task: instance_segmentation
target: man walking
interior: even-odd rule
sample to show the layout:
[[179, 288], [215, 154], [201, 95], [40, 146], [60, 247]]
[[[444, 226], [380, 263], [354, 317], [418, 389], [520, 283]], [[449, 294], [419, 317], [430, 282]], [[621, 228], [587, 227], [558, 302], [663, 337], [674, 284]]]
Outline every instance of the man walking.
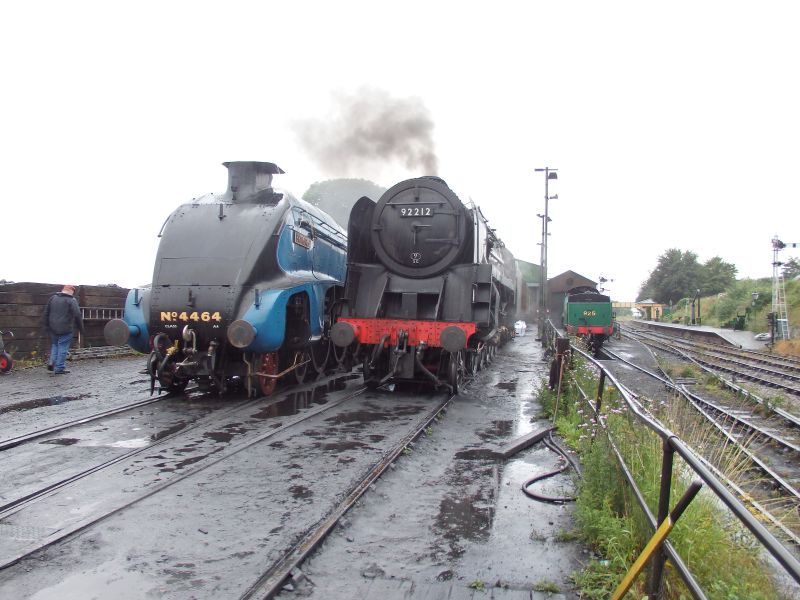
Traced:
[[44, 316], [45, 325], [50, 335], [52, 344], [49, 359], [48, 370], [53, 370], [55, 376], [68, 373], [65, 367], [66, 358], [72, 339], [74, 325], [84, 334], [84, 326], [79, 306], [74, 296], [75, 287], [71, 285], [65, 285], [62, 291], [51, 296], [45, 309]]

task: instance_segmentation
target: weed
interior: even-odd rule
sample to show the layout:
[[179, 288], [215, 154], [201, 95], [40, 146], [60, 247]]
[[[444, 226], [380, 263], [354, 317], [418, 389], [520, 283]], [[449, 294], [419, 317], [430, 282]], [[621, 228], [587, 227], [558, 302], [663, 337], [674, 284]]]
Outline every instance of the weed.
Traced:
[[786, 398], [782, 396], [775, 396], [765, 400], [768, 407], [773, 410], [776, 408], [784, 408], [786, 404]]
[[[657, 510], [663, 449], [661, 439], [632, 416], [618, 392], [610, 389], [603, 390], [602, 414], [596, 415], [591, 404], [582, 399], [580, 389], [592, 396], [597, 388], [597, 378], [592, 369], [579, 361], [564, 384], [559, 402], [557, 425], [565, 440], [580, 453], [585, 475], [579, 485], [575, 514], [579, 530], [562, 534], [583, 539], [598, 557], [573, 578], [585, 598], [605, 598], [609, 597], [653, 533], [616, 461], [616, 450], [620, 453], [652, 512]], [[719, 504], [714, 495], [704, 489], [695, 499], [675, 526], [669, 539], [710, 598], [727, 600], [779, 598], [753, 539], [737, 522], [719, 515]], [[710, 464], [735, 480], [750, 466], [742, 451], [719, 441], [715, 428], [703, 420], [684, 402], [673, 401], [660, 406], [659, 418], [690, 446], [702, 451]], [[688, 593], [674, 569], [666, 569], [664, 584], [667, 599], [688, 597]], [[673, 498], [678, 498], [686, 488], [691, 471], [676, 457], [672, 484]], [[555, 407], [556, 394], [543, 385], [539, 400], [551, 415]], [[646, 577], [639, 577], [634, 584], [631, 597], [641, 597], [645, 592]], [[613, 437], [613, 449], [605, 431]]]
[[535, 529], [533, 529], [530, 534], [529, 537], [532, 541], [540, 542], [544, 542], [547, 540], [547, 536]]
[[539, 592], [550, 593], [559, 593], [560, 589], [558, 585], [554, 582], [545, 579], [537, 583], [533, 587], [533, 591]]
[[483, 592], [486, 588], [485, 589], [485, 584], [483, 581], [479, 580], [475, 580], [469, 584], [468, 587], [475, 590]]
[[572, 542], [580, 540], [580, 533], [576, 530], [560, 530], [554, 535], [553, 540], [556, 542], [560, 542], [564, 543], [568, 542]]

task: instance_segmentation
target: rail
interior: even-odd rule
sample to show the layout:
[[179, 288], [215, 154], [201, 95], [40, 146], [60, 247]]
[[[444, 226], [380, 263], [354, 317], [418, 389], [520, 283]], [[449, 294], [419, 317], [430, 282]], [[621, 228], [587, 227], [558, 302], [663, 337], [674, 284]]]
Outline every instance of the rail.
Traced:
[[[668, 518], [674, 458], [676, 452], [694, 472], [743, 525], [752, 533], [766, 551], [775, 559], [796, 582], [800, 583], [800, 563], [789, 552], [712, 473], [680, 438], [657, 421], [641, 411], [630, 392], [607, 370], [591, 356], [577, 348], [572, 348], [599, 371], [599, 379], [594, 403], [580, 390], [584, 400], [595, 415], [597, 422], [601, 424], [602, 397], [607, 381], [616, 389], [635, 418], [661, 438], [663, 451], [661, 467], [660, 490], [657, 516], [653, 515], [614, 441], [610, 431], [603, 425], [604, 430], [626, 480], [654, 532]], [[666, 559], [670, 559], [694, 599], [706, 600], [707, 596], [669, 541], [665, 541], [662, 547], [653, 557], [647, 592], [650, 598], [659, 598]], [[562, 337], [549, 319], [544, 326], [543, 345], [554, 350], [556, 338]]]

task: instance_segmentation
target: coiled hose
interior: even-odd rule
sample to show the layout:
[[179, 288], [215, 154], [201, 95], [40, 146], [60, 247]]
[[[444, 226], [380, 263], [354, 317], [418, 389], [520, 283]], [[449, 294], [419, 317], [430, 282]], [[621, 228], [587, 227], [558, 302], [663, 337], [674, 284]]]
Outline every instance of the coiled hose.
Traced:
[[556, 475], [563, 472], [571, 465], [575, 470], [579, 477], [582, 477], [580, 466], [572, 458], [553, 437], [551, 430], [546, 438], [542, 440], [547, 447], [561, 456], [566, 461], [557, 469], [530, 478], [522, 484], [522, 491], [529, 497], [538, 501], [556, 504], [562, 504], [575, 501], [576, 497], [563, 497], [547, 496], [529, 490], [528, 487], [537, 482]]

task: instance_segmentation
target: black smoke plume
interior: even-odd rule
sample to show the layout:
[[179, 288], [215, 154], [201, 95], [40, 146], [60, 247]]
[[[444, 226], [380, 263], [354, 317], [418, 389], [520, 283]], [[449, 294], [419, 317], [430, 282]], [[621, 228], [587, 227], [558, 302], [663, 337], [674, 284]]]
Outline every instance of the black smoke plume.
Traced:
[[384, 91], [370, 88], [362, 88], [352, 95], [334, 93], [331, 115], [326, 119], [309, 119], [295, 122], [294, 127], [303, 149], [311, 155], [321, 169], [334, 176], [362, 175], [373, 168], [398, 163], [419, 175], [436, 175], [438, 166], [432, 135], [434, 123], [427, 109], [419, 98], [394, 98]]

